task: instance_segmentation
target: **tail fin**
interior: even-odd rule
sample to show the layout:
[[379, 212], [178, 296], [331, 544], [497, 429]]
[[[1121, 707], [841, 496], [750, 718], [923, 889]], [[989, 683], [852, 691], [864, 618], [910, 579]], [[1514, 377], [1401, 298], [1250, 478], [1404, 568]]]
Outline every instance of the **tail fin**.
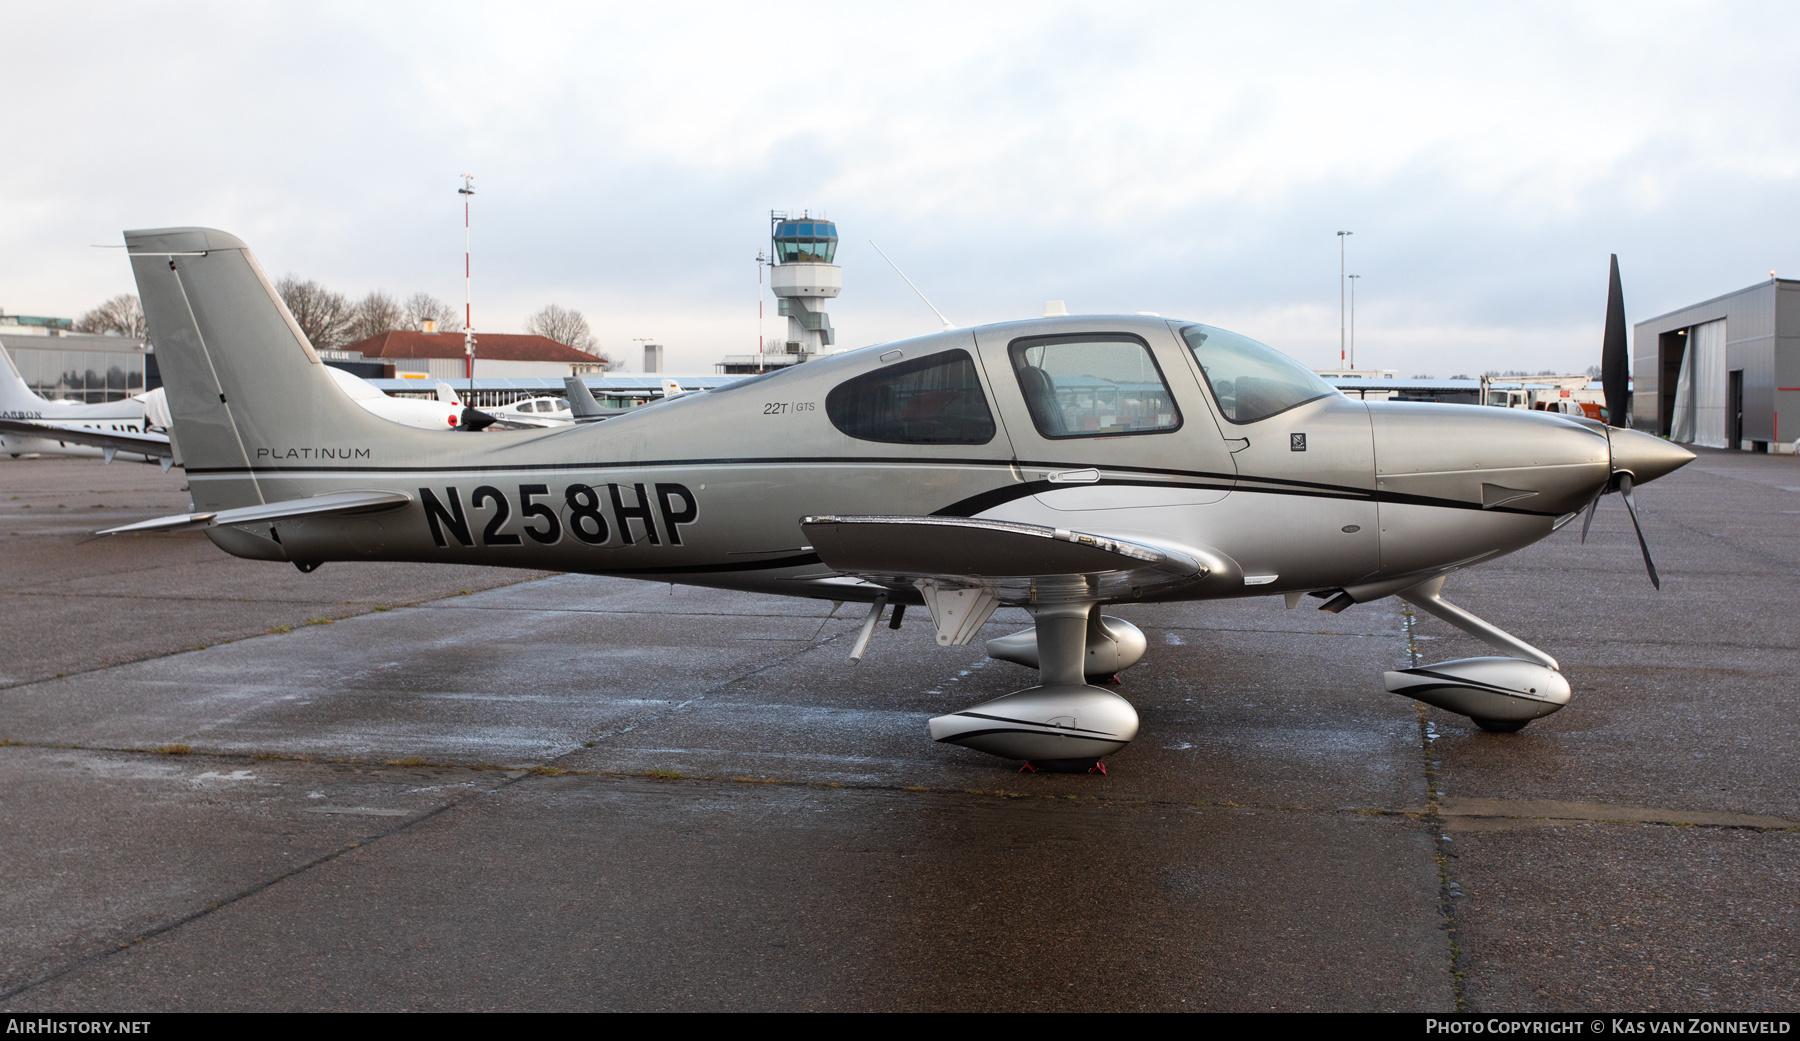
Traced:
[[584, 381], [577, 376], [564, 377], [567, 396], [574, 417], [578, 419], [598, 418], [610, 412], [599, 404]]
[[460, 397], [449, 383], [440, 381], [436, 385], [435, 389], [436, 401], [448, 405], [457, 406], [461, 405]]
[[0, 414], [29, 413], [39, 412], [48, 402], [31, 390], [18, 371], [4, 347], [0, 345]]
[[355, 404], [335, 383], [246, 245], [234, 236], [209, 228], [126, 231], [125, 238], [167, 395], [179, 451], [191, 475], [217, 475], [221, 478], [193, 482], [197, 509], [233, 508], [268, 501], [258, 480], [259, 472], [345, 465], [402, 466], [430, 454], [429, 434], [391, 424]]

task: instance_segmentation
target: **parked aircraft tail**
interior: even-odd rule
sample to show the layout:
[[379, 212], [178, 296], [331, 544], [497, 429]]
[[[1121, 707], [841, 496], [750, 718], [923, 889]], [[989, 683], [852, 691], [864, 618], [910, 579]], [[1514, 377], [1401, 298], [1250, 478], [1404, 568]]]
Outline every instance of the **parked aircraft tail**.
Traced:
[[0, 414], [11, 416], [25, 416], [40, 411], [47, 403], [45, 399], [33, 392], [23, 379], [5, 349], [0, 346]]
[[201, 227], [126, 231], [125, 238], [174, 422], [174, 435], [190, 475], [217, 477], [192, 483], [197, 509], [222, 509], [256, 505], [270, 500], [258, 483], [258, 472], [350, 465], [373, 467], [404, 465], [441, 454], [442, 436], [393, 424], [362, 409], [337, 386], [244, 242], [226, 233]]

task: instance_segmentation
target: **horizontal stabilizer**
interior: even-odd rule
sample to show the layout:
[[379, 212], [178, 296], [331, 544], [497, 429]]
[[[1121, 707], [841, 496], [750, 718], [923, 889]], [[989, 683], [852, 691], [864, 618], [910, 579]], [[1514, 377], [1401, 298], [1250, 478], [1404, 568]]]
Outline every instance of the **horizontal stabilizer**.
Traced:
[[104, 430], [19, 419], [0, 419], [0, 434], [65, 442], [154, 457], [168, 458], [173, 455], [169, 436], [160, 433]]
[[317, 515], [375, 513], [410, 505], [413, 499], [404, 493], [370, 491], [333, 493], [305, 499], [289, 500], [210, 513], [189, 513], [145, 521], [97, 532], [102, 535], [141, 532], [167, 532], [252, 523], [266, 523]]
[[915, 579], [935, 579], [992, 589], [1003, 603], [1022, 603], [1064, 598], [1064, 594], [1081, 599], [1105, 598], [1201, 580], [1221, 569], [1236, 570], [1235, 565], [1196, 550], [1174, 548], [1039, 525], [979, 519], [930, 516], [814, 516], [801, 519], [802, 530], [821, 560], [834, 570], [891, 586], [912, 584]]

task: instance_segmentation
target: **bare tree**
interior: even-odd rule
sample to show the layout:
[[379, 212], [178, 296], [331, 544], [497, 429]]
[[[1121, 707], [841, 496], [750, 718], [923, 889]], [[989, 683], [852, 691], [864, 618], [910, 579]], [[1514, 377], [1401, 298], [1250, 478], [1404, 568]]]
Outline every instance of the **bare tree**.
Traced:
[[453, 308], [427, 293], [419, 292], [409, 297], [402, 306], [402, 327], [415, 330], [422, 329], [425, 321], [434, 321], [439, 332], [461, 332], [464, 326]]
[[82, 314], [73, 327], [76, 331], [92, 333], [115, 333], [124, 336], [142, 339], [146, 336], [147, 328], [142, 308], [138, 297], [132, 294], [121, 294]]
[[345, 334], [347, 342], [353, 343], [404, 327], [405, 315], [400, 304], [382, 290], [373, 290], [351, 307], [349, 320]]
[[297, 323], [315, 349], [333, 349], [343, 345], [351, 320], [351, 305], [343, 295], [329, 290], [312, 280], [301, 281], [297, 276], [289, 274], [276, 283], [275, 288]]
[[553, 303], [547, 305], [528, 319], [525, 325], [525, 332], [543, 336], [565, 345], [601, 358], [605, 357], [585, 318], [578, 311], [564, 308]]

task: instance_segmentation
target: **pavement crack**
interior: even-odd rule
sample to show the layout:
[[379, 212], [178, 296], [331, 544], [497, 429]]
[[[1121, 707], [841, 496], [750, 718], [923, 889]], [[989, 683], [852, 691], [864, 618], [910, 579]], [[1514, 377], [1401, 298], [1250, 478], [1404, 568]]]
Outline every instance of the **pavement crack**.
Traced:
[[[1447, 938], [1451, 987], [1456, 1012], [1467, 1012], [1465, 965], [1460, 945], [1459, 930], [1455, 900], [1457, 892], [1449, 875], [1449, 852], [1450, 838], [1446, 835], [1442, 811], [1440, 762], [1434, 753], [1435, 732], [1423, 703], [1415, 701], [1414, 707], [1419, 730], [1421, 770], [1425, 786], [1425, 809], [1420, 818], [1427, 828], [1431, 839], [1438, 886], [1438, 900], [1443, 929]], [[1402, 601], [1401, 612], [1410, 668], [1421, 665], [1421, 656], [1416, 639], [1417, 617], [1410, 604]]]
[[[545, 765], [552, 764], [570, 755], [595, 748], [603, 741], [614, 738], [660, 720], [712, 695], [728, 689], [767, 671], [789, 663], [806, 654], [833, 643], [845, 634], [839, 633], [820, 639], [816, 635], [804, 646], [777, 656], [751, 669], [715, 684], [681, 701], [664, 705], [661, 709], [637, 718], [627, 725], [594, 735], [582, 744], [545, 761]], [[820, 633], [831, 619], [828, 615], [820, 627]]]

